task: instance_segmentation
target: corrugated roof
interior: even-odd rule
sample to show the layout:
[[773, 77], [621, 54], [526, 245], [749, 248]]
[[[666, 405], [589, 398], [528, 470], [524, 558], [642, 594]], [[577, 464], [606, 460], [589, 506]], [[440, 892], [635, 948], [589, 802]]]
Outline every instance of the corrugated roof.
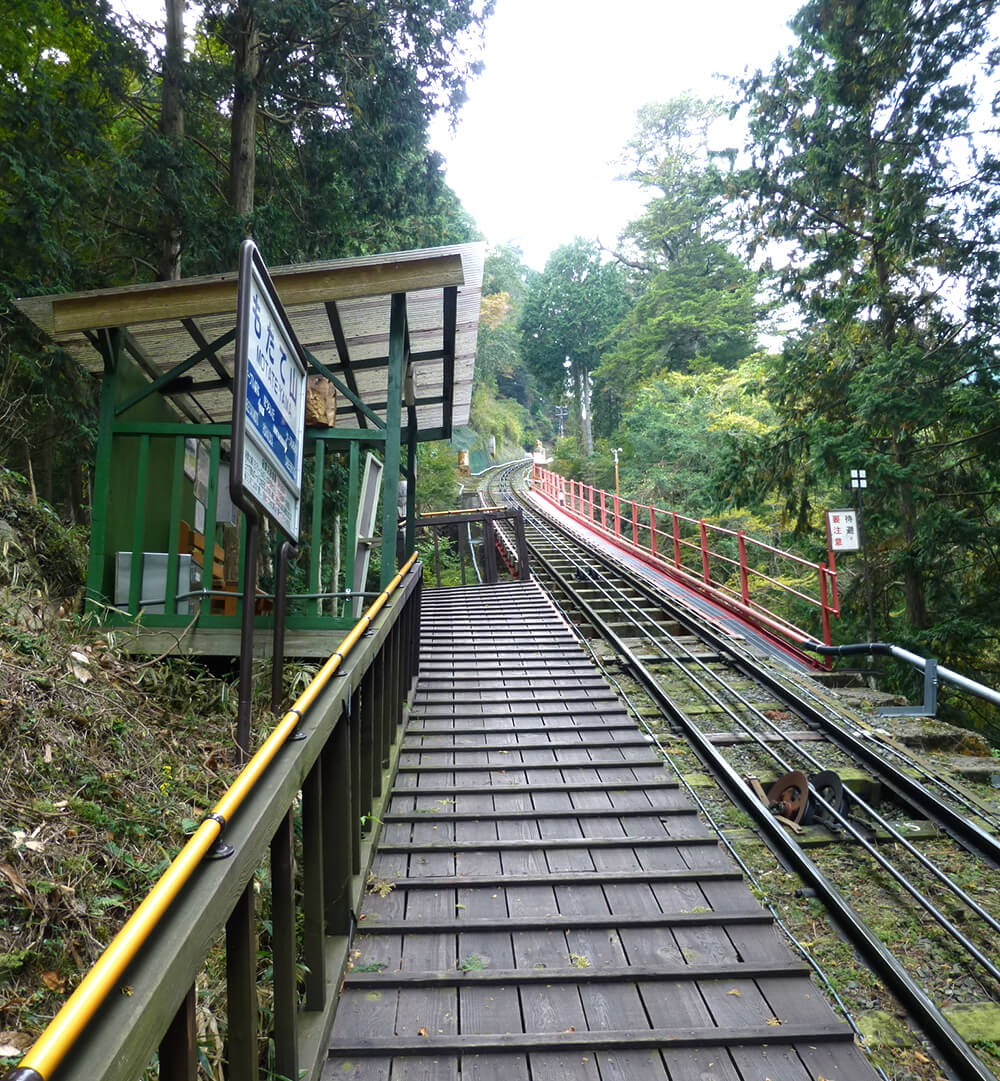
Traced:
[[[452, 427], [468, 423], [482, 286], [484, 244], [474, 243], [269, 269], [301, 345], [340, 377], [376, 415], [385, 418], [390, 302], [393, 293], [406, 292], [408, 332], [418, 430], [450, 436]], [[99, 341], [101, 329], [122, 327], [127, 350], [153, 381], [202, 350], [203, 357], [183, 374], [184, 383], [164, 389], [179, 411], [194, 421], [228, 421], [232, 411], [233, 340], [226, 341], [235, 325], [237, 273], [224, 274], [77, 293], [18, 299], [16, 306], [89, 372], [103, 371]], [[337, 426], [364, 427], [352, 403], [342, 394], [338, 399]]]

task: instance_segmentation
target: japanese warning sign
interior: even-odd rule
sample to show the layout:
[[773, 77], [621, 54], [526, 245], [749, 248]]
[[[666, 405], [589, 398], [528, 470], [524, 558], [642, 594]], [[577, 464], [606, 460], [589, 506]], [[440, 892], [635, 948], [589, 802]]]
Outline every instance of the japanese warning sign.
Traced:
[[241, 248], [237, 311], [233, 432], [233, 467], [230, 484], [235, 496], [248, 497], [293, 540], [298, 540], [306, 389], [306, 365], [304, 355], [258, 251], [252, 240], [245, 240]]
[[833, 552], [844, 551], [858, 551], [860, 547], [860, 537], [857, 524], [857, 513], [853, 510], [831, 510], [826, 512], [829, 550]]

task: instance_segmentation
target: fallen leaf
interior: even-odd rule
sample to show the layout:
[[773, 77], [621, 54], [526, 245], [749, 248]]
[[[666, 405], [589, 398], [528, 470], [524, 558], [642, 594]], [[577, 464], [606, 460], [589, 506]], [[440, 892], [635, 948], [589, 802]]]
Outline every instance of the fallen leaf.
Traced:
[[70, 672], [76, 679], [85, 684], [90, 681], [93, 677], [89, 667], [90, 661], [86, 654], [77, 650], [70, 652], [70, 657], [67, 663], [67, 667]]
[[427, 1029], [424, 1027], [420, 1027], [417, 1032], [418, 1036], [423, 1037], [427, 1037]]
[[12, 1057], [22, 1055], [34, 1043], [34, 1038], [28, 1033], [9, 1031], [2, 1031], [0, 1035], [0, 1057]]
[[6, 863], [0, 864], [0, 875], [7, 879], [16, 894], [29, 903], [29, 905], [33, 905], [33, 899], [21, 875], [14, 867]]
[[50, 990], [61, 993], [65, 991], [65, 978], [60, 976], [56, 971], [45, 971], [41, 973], [41, 978], [46, 987]]
[[774, 1017], [769, 1017], [766, 1022], [770, 1026], [780, 1026], [782, 1023], [778, 1018]]
[[571, 1026], [565, 1030], [564, 1031], [564, 1032], [569, 1033], [575, 1032], [575, 1026]]
[[738, 989], [734, 989], [727, 992], [727, 994], [731, 996], [742, 997], [741, 993]]

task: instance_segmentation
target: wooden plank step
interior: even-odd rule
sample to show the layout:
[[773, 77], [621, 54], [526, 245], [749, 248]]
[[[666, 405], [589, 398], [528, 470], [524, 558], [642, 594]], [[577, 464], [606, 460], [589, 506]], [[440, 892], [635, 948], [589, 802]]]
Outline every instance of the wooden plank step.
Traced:
[[610, 791], [614, 792], [639, 790], [678, 789], [680, 782], [663, 777], [648, 781], [638, 780], [610, 782], [598, 781], [563, 782], [542, 782], [527, 784], [481, 785], [453, 785], [436, 784], [417, 788], [395, 787], [391, 790], [393, 795], [422, 796], [459, 794], [463, 795], [508, 794], [555, 792], [577, 793]]
[[[507, 763], [444, 765], [421, 765], [400, 763], [397, 773], [484, 772], [495, 772], [531, 770], [571, 769], [575, 768], [596, 769], [664, 768], [663, 760], [650, 757], [642, 759], [595, 759], [584, 761], [557, 761], [542, 763]], [[614, 787], [614, 782], [607, 782], [610, 786]]]
[[431, 726], [421, 725], [422, 717], [411, 716], [404, 738], [412, 736], [439, 735], [466, 736], [480, 735], [522, 733], [533, 735], [541, 733], [578, 731], [585, 732], [611, 732], [620, 731], [632, 734], [636, 732], [636, 724], [623, 718], [613, 723], [583, 720], [573, 723], [557, 723], [534, 725], [529, 728], [522, 726], [515, 728], [508, 726], [489, 725], [461, 727], [437, 725]]
[[399, 920], [365, 919], [358, 929], [367, 935], [402, 934], [409, 936], [432, 934], [470, 934], [475, 932], [508, 933], [531, 931], [563, 931], [632, 928], [730, 927], [772, 923], [773, 918], [770, 913], [761, 909], [756, 911], [742, 910], [722, 910], [714, 912], [608, 913], [595, 913], [582, 916], [569, 916], [556, 913], [542, 916], [533, 916], [454, 919], [419, 919]]
[[418, 753], [424, 756], [435, 754], [479, 754], [487, 752], [509, 753], [540, 750], [552, 751], [588, 749], [600, 749], [650, 747], [651, 742], [639, 735], [610, 739], [591, 738], [586, 740], [530, 742], [485, 742], [481, 744], [462, 744], [453, 742], [448, 745], [428, 745], [415, 742], [424, 737], [422, 733], [416, 732], [404, 736], [400, 750], [401, 754]]
[[517, 821], [545, 819], [557, 819], [688, 816], [698, 813], [691, 804], [676, 808], [670, 808], [651, 806], [635, 808], [616, 808], [612, 807], [543, 809], [532, 808], [506, 811], [487, 810], [472, 812], [457, 812], [446, 809], [440, 811], [395, 813], [391, 812], [382, 814], [382, 823], [441, 823], [471, 821], [485, 823], [495, 821]]
[[523, 875], [498, 874], [494, 875], [468, 875], [388, 878], [393, 890], [424, 889], [510, 888], [526, 886], [590, 885], [646, 884], [712, 881], [741, 881], [742, 874], [734, 869], [676, 869], [645, 871], [582, 871], [552, 872]]
[[853, 1032], [847, 1024], [834, 1022], [825, 1025], [784, 1023], [773, 1026], [684, 1027], [664, 1029], [608, 1030], [490, 1035], [432, 1035], [417, 1037], [401, 1034], [379, 1039], [372, 1038], [349, 1040], [339, 1038], [333, 1051], [339, 1059], [365, 1055], [422, 1056], [464, 1055], [515, 1051], [525, 1052], [621, 1050], [696, 1048], [742, 1045], [814, 1043], [821, 1041], [853, 1041]]
[[[540, 838], [513, 840], [458, 841], [379, 843], [378, 853], [402, 852], [412, 854], [488, 851], [542, 851], [554, 849], [592, 849], [649, 847], [662, 846], [688, 847], [699, 846], [717, 846], [719, 842], [715, 836], [687, 837], [671, 837], [664, 834], [653, 837], [640, 837], [632, 836], [587, 838], [583, 837], [554, 839]], [[613, 812], [605, 817], [614, 817]]]
[[[350, 970], [345, 975], [345, 985], [352, 987], [376, 986], [380, 988], [401, 987], [411, 988], [478, 985], [557, 984], [575, 984], [650, 981], [744, 980], [771, 977], [797, 977], [809, 980], [810, 966], [804, 962], [783, 960], [767, 962], [742, 962], [699, 964], [670, 962], [654, 965], [632, 965], [622, 968], [609, 965], [586, 968], [498, 969], [426, 971], [410, 972], [403, 971], [361, 972]], [[811, 984], [801, 989], [806, 995], [812, 990]]]

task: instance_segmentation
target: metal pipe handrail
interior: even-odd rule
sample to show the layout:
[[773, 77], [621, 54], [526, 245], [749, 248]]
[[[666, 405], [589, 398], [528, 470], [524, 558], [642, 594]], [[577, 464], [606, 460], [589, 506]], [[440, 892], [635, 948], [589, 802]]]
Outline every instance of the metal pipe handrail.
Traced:
[[[829, 617], [839, 615], [836, 572], [823, 562], [815, 563], [734, 530], [644, 504], [640, 507], [651, 518], [648, 523], [637, 521], [639, 504], [611, 493], [611, 506], [606, 506], [609, 493], [563, 477], [536, 465], [531, 473], [538, 496], [558, 505], [560, 509], [621, 547], [668, 574], [689, 582], [693, 589], [712, 592], [719, 602], [795, 644], [809, 634], [749, 596], [749, 584], [764, 582], [766, 586], [803, 601], [818, 610], [823, 626], [822, 639], [829, 641]], [[782, 557], [817, 575], [818, 599], [755, 568], [747, 558], [747, 548], [756, 549]], [[712, 562], [720, 562], [739, 571], [741, 581], [739, 590], [712, 577]], [[736, 540], [740, 547], [739, 560], [710, 548], [708, 538], [717, 534]], [[681, 557], [681, 549], [701, 555], [700, 573], [684, 564]], [[680, 535], [680, 522], [697, 526], [701, 538], [694, 540]], [[654, 524], [657, 516], [673, 519], [674, 529], [666, 531], [656, 529]], [[636, 508], [631, 516], [621, 514], [622, 504]], [[638, 539], [639, 529], [650, 535], [648, 544]], [[600, 494], [600, 514], [597, 513], [595, 494]], [[674, 551], [669, 557], [665, 550], [672, 546]], [[833, 603], [828, 598], [832, 585]], [[623, 527], [634, 525], [630, 532]], [[667, 545], [657, 544], [658, 538]]]
[[301, 720], [416, 561], [415, 551], [337, 648], [219, 800], [107, 948], [20, 1062], [7, 1076], [6, 1081], [46, 1081], [72, 1047], [82, 1031], [123, 975], [124, 971], [153, 931], [170, 905], [218, 839], [228, 821], [239, 808]]
[[926, 671], [928, 664], [934, 664], [936, 668], [936, 678], [957, 686], [995, 705], [1000, 705], [1000, 692], [936, 663], [890, 643], [855, 643], [838, 646], [828, 646], [814, 640], [806, 640], [801, 643], [802, 648], [827, 656], [850, 655], [890, 655], [908, 663], [922, 672]]

